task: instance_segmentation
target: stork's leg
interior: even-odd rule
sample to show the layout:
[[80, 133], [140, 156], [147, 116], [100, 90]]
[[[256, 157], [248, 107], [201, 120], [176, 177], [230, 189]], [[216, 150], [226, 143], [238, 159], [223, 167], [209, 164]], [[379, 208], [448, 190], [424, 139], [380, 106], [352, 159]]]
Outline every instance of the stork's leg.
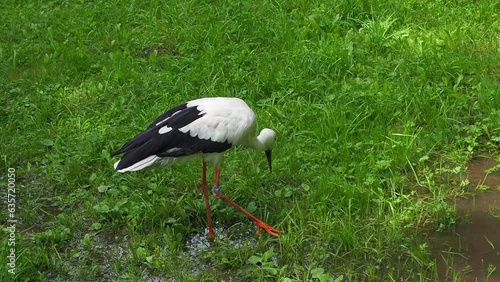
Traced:
[[258, 218], [225, 196], [220, 190], [220, 184], [219, 180], [220, 174], [220, 167], [216, 166], [215, 172], [215, 176], [213, 194], [217, 197], [235, 208], [246, 215], [250, 220], [254, 221], [257, 225], [257, 234], [260, 234], [260, 230], [263, 229], [269, 234], [273, 236], [278, 237], [283, 231], [278, 230], [269, 225]]
[[205, 160], [203, 160], [202, 174], [201, 187], [203, 191], [206, 209], [207, 218], [207, 222], [209, 231], [208, 237], [209, 235], [209, 239], [213, 240], [215, 237], [212, 224], [210, 207], [209, 196], [208, 197], [209, 192], [208, 191], [209, 187], [207, 183], [206, 176], [206, 165], [207, 167]]

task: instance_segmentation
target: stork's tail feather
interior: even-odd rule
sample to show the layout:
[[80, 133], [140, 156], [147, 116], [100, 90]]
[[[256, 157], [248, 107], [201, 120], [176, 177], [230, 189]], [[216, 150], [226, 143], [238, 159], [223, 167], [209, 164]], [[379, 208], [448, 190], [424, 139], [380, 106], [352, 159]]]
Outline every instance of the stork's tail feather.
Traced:
[[157, 162], [157, 161], [161, 158], [155, 155], [152, 155], [138, 162], [132, 164], [126, 167], [126, 163], [122, 162], [125, 159], [122, 159], [118, 161], [114, 164], [114, 168], [119, 172], [137, 171], [150, 166]]

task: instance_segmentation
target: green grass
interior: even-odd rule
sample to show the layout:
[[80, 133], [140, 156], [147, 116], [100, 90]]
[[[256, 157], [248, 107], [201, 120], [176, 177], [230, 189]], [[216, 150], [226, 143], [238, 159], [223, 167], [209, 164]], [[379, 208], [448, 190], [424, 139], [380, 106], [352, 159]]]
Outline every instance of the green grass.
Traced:
[[[499, 41], [498, 3], [494, 1], [356, 1], [58, 1], [5, 1], [0, 4], [0, 75], [2, 183], [7, 183], [7, 167], [16, 168], [17, 202], [17, 248], [16, 275], [7, 274], [5, 259], [9, 251], [4, 227], [0, 249], [0, 279], [75, 281], [164, 279], [160, 281], [360, 281], [436, 281], [438, 271], [427, 244], [418, 239], [425, 230], [446, 230], [454, 224], [456, 215], [448, 199], [470, 192], [470, 187], [460, 184], [455, 175], [463, 174], [467, 160], [474, 152], [489, 151], [498, 156], [500, 140]], [[273, 128], [279, 133], [272, 174], [267, 173], [263, 153], [238, 149], [227, 154], [223, 167], [222, 184], [227, 195], [285, 233], [278, 239], [253, 235], [255, 227], [242, 215], [213, 198], [213, 218], [229, 237], [247, 242], [237, 249], [226, 239], [191, 256], [186, 244], [206, 227], [203, 199], [198, 187], [201, 165], [195, 162], [122, 175], [113, 171], [110, 154], [170, 106], [202, 96], [236, 96], [244, 99], [255, 109], [261, 126]], [[0, 221], [6, 228], [7, 211], [2, 206]], [[449, 275], [460, 281], [460, 269]]]

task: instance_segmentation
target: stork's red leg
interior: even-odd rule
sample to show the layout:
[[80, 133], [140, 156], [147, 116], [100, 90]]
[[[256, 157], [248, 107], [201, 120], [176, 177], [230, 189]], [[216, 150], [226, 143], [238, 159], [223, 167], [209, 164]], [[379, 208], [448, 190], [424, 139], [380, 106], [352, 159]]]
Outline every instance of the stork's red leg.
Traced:
[[269, 234], [277, 238], [282, 231], [278, 230], [269, 225], [258, 218], [231, 200], [226, 196], [220, 192], [219, 178], [220, 174], [220, 167], [216, 166], [215, 174], [214, 187], [213, 193], [217, 197], [235, 208], [246, 215], [248, 218], [256, 223], [258, 228], [257, 230], [257, 234], [260, 234], [260, 230], [263, 229]]
[[206, 180], [206, 163], [203, 159], [202, 176], [201, 187], [203, 191], [206, 209], [207, 219], [207, 223], [209, 231], [209, 239], [213, 240], [215, 237], [212, 224], [210, 207], [209, 196], [208, 197], [209, 192], [208, 191], [209, 187]]

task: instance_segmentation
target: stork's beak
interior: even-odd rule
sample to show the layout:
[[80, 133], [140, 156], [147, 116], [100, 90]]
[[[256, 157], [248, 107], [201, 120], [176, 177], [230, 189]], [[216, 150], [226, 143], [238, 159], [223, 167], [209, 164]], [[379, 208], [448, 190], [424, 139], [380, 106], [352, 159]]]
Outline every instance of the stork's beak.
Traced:
[[270, 172], [272, 172], [272, 151], [270, 150], [265, 150], [265, 152], [269, 168]]

